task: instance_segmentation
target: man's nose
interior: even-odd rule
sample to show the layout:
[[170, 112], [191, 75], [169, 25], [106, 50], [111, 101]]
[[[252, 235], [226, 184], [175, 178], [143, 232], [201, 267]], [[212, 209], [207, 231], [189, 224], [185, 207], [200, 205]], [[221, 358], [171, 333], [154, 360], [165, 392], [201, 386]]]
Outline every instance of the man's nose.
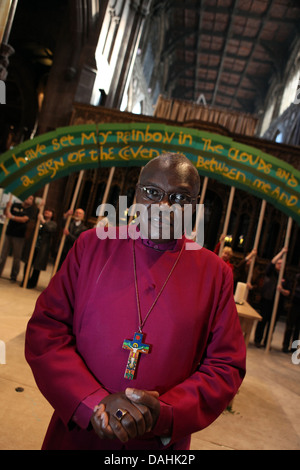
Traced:
[[163, 198], [162, 199], [159, 204], [160, 206], [167, 205], [169, 208], [172, 204], [169, 199], [169, 195], [168, 194], [164, 194]]

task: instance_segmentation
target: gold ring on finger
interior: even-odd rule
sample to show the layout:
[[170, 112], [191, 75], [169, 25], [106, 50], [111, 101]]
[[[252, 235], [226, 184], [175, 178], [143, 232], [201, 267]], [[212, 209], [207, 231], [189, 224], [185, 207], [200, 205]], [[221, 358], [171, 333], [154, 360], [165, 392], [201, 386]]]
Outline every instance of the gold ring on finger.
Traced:
[[118, 421], [121, 421], [124, 416], [128, 413], [128, 411], [123, 409], [117, 409], [117, 411], [116, 411], [114, 416], [115, 416]]

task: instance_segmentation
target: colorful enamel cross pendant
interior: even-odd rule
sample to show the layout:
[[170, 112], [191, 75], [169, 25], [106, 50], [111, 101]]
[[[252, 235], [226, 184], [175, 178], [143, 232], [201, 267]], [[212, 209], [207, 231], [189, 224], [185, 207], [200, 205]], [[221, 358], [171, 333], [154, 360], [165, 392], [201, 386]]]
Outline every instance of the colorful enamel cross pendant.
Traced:
[[130, 352], [125, 372], [124, 377], [130, 380], [134, 378], [135, 373], [138, 359], [140, 353], [148, 354], [150, 349], [150, 345], [142, 343], [143, 337], [143, 333], [139, 332], [136, 332], [132, 341], [130, 340], [124, 340], [122, 348], [130, 350]]

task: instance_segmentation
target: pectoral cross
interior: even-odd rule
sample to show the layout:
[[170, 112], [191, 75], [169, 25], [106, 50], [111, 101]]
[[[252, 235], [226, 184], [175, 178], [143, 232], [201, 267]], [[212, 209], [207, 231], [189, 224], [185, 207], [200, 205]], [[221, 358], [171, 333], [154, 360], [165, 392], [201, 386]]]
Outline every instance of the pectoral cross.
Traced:
[[143, 338], [143, 334], [140, 332], [136, 332], [132, 341], [130, 340], [124, 340], [122, 348], [130, 350], [130, 352], [125, 372], [124, 377], [130, 380], [134, 378], [135, 373], [138, 359], [140, 353], [148, 354], [150, 349], [150, 345], [142, 343]]

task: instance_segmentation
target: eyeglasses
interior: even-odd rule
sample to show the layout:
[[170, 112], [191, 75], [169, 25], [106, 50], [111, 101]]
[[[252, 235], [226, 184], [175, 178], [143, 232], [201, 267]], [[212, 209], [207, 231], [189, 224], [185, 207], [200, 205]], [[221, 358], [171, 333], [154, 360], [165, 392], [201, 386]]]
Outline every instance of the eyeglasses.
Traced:
[[142, 195], [144, 199], [147, 199], [155, 203], [161, 202], [167, 194], [168, 200], [171, 204], [178, 204], [183, 207], [185, 204], [189, 204], [193, 201], [197, 199], [197, 197], [192, 197], [188, 194], [176, 192], [172, 193], [168, 193], [161, 189], [153, 186], [145, 186], [138, 183], [137, 188], [141, 190]]

